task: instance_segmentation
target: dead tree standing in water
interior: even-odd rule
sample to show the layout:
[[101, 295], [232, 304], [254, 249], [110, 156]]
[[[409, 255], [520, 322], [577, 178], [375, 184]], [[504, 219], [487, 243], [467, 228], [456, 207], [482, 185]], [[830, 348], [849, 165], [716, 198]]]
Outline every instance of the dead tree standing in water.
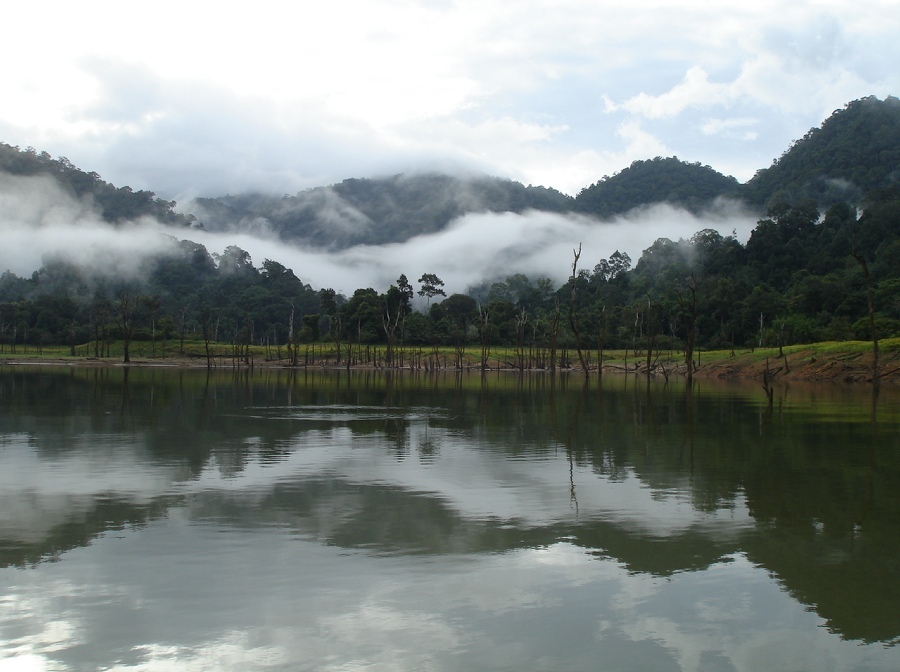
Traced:
[[568, 315], [569, 323], [573, 333], [577, 352], [586, 381], [589, 377], [589, 369], [581, 345], [580, 325], [575, 307], [576, 301], [577, 279], [577, 264], [581, 255], [582, 247], [580, 243], [578, 250], [573, 250], [574, 259], [572, 265], [572, 275], [570, 279], [572, 287]]

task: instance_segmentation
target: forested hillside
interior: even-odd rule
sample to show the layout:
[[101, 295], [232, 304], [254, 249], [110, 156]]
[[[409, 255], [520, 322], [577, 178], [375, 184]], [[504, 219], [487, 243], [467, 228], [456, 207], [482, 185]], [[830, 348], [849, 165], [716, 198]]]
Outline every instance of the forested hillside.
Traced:
[[822, 209], [839, 202], [860, 203], [865, 196], [884, 190], [894, 189], [900, 182], [900, 99], [889, 97], [882, 101], [873, 96], [849, 103], [844, 109], [836, 110], [820, 127], [811, 129], [804, 137], [798, 140], [768, 168], [758, 171], [742, 190], [742, 198], [755, 205], [763, 206], [773, 199], [794, 204], [804, 199], [813, 199]]
[[709, 208], [717, 198], [724, 197], [737, 198], [740, 194], [738, 181], [732, 177], [727, 177], [708, 166], [680, 161], [677, 157], [663, 158], [657, 157], [651, 160], [633, 162], [629, 167], [610, 177], [606, 177], [581, 191], [575, 200], [575, 207], [577, 211], [606, 218], [625, 213], [635, 208], [655, 203], [669, 203], [697, 214]]
[[[852, 103], [809, 134], [750, 185], [768, 206], [746, 243], [712, 230], [700, 230], [688, 240], [660, 238], [635, 261], [618, 252], [602, 259], [585, 250], [568, 282], [560, 287], [548, 279], [490, 270], [479, 287], [444, 287], [439, 267], [415, 281], [399, 266], [392, 287], [360, 288], [348, 296], [300, 282], [292, 270], [269, 258], [255, 265], [247, 252], [232, 244], [221, 256], [190, 240], [178, 240], [150, 263], [141, 281], [50, 258], [28, 279], [6, 271], [0, 278], [0, 348], [8, 352], [25, 344], [88, 343], [100, 354], [112, 339], [179, 340], [191, 338], [241, 345], [327, 342], [340, 352], [368, 344], [516, 346], [531, 366], [548, 366], [557, 350], [589, 349], [625, 348], [646, 353], [662, 349], [735, 348], [867, 338], [900, 336], [900, 200], [896, 98], [881, 103], [868, 99]], [[412, 235], [412, 213], [449, 219], [475, 204], [513, 211], [536, 207], [565, 211], [573, 201], [554, 191], [498, 180], [475, 180], [465, 184], [470, 201], [461, 197], [462, 183], [456, 178], [426, 175], [385, 180], [354, 180], [288, 198], [236, 197], [207, 202], [208, 208], [228, 208], [235, 219], [269, 207], [277, 226], [327, 245], [327, 224], [312, 204], [328, 200], [347, 233], [345, 240], [390, 240]], [[662, 197], [696, 209], [717, 196], [733, 196], [734, 182], [709, 168], [665, 158], [640, 162], [584, 191], [594, 197], [621, 185], [622, 205], [639, 202], [637, 177], [645, 174], [647, 203]], [[98, 198], [107, 221], [118, 221], [102, 200], [114, 196], [142, 215], [155, 208], [185, 224], [168, 203], [112, 186], [57, 159], [6, 147], [6, 171], [26, 175], [55, 170], [76, 196]], [[825, 177], [855, 182], [853, 188], [806, 192]], [[415, 293], [427, 300], [425, 311], [412, 310]], [[376, 222], [394, 222], [380, 239]], [[576, 259], [559, 259], [560, 267], [569, 268]], [[444, 198], [427, 197], [443, 188]], [[851, 147], [859, 148], [855, 164]]]
[[415, 236], [442, 230], [453, 220], [468, 213], [489, 212], [522, 212], [530, 209], [564, 213], [571, 208], [572, 199], [553, 189], [523, 185], [514, 181], [484, 176], [453, 176], [435, 173], [403, 175], [377, 179], [349, 179], [335, 185], [307, 190], [292, 196], [275, 197], [255, 194], [196, 199], [195, 212], [208, 230], [243, 231], [266, 227], [285, 240], [322, 247], [346, 247], [359, 244], [379, 244], [405, 241]]
[[194, 218], [175, 212], [176, 202], [157, 198], [153, 192], [133, 190], [127, 186], [118, 188], [102, 180], [96, 172], [85, 172], [75, 166], [65, 157], [54, 159], [46, 152], [39, 152], [29, 147], [24, 150], [0, 142], [0, 171], [16, 176], [52, 176], [64, 190], [77, 199], [90, 198], [102, 219], [113, 224], [145, 217], [150, 217], [166, 224], [189, 226]]

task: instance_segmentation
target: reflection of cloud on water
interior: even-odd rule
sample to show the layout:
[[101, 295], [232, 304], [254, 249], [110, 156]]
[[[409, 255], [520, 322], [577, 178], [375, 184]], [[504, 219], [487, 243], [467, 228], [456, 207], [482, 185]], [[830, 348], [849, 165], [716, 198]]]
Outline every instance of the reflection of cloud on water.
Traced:
[[[0, 587], [0, 669], [13, 669], [14, 660], [28, 661], [30, 671], [93, 669], [144, 672], [268, 669], [365, 670], [571, 669], [671, 669], [694, 672], [718, 669], [748, 672], [764, 669], [895, 669], [896, 656], [889, 650], [842, 641], [820, 626], [823, 621], [773, 584], [765, 570], [736, 555], [702, 573], [684, 572], [664, 579], [635, 573], [565, 541], [541, 548], [459, 557], [375, 557], [298, 541], [274, 528], [228, 533], [223, 553], [223, 528], [191, 528], [199, 534], [183, 535], [185, 522], [176, 516], [123, 539], [109, 539], [69, 556], [65, 562], [14, 575], [28, 582]], [[147, 545], [161, 550], [159, 557], [146, 556]]]
[[[739, 672], [767, 669], [777, 670], [798, 669], [820, 670], [858, 668], [846, 665], [846, 647], [838, 638], [825, 636], [822, 619], [785, 595], [768, 577], [764, 570], [752, 564], [742, 555], [729, 557], [728, 562], [715, 564], [702, 574], [682, 573], [659, 585], [655, 595], [644, 596], [640, 611], [632, 599], [617, 602], [615, 609], [618, 618], [605, 624], [598, 636], [607, 636], [611, 627], [632, 642], [653, 642], [664, 648], [683, 672], [702, 672], [712, 669], [735, 670]], [[883, 664], [889, 657], [874, 656], [869, 659], [873, 669], [884, 669]]]
[[70, 437], [66, 453], [42, 454], [24, 433], [0, 436], [0, 538], [23, 543], [37, 542], [43, 539], [49, 530], [63, 521], [87, 515], [97, 506], [97, 497], [115, 498], [137, 505], [146, 505], [172, 488], [173, 483], [185, 477], [185, 468], [176, 464], [159, 465], [149, 461], [134, 436], [84, 435]]
[[412, 406], [395, 407], [387, 406], [364, 406], [339, 404], [303, 405], [267, 407], [254, 406], [249, 408], [240, 417], [251, 417], [269, 420], [302, 421], [351, 425], [355, 423], [385, 420], [402, 420], [414, 422], [428, 418], [432, 419], [446, 417], [446, 412], [432, 407], [419, 408]]
[[[445, 656], [460, 648], [462, 643], [458, 628], [445, 621], [443, 614], [412, 609], [400, 610], [369, 599], [350, 612], [337, 616], [329, 616], [319, 620], [319, 626], [333, 647], [345, 652], [345, 656], [353, 659], [323, 666], [323, 670], [376, 669], [407, 670], [411, 672], [439, 668], [437, 656]], [[412, 641], [426, 645], [418, 647], [411, 646]]]
[[[300, 433], [287, 455], [275, 462], [254, 457], [244, 464], [240, 472], [222, 477], [214, 457], [197, 479], [184, 485], [186, 491], [221, 491], [240, 494], [253, 500], [264, 497], [276, 484], [311, 478], [340, 478], [354, 483], [387, 485], [413, 493], [428, 493], [467, 519], [511, 521], [529, 528], [578, 519], [603, 519], [647, 536], [668, 537], [690, 529], [706, 531], [718, 539], [736, 537], [754, 523], [743, 499], [731, 507], [707, 511], [696, 510], [691, 500], [691, 483], [686, 477], [680, 488], [670, 487], [664, 491], [647, 487], [630, 468], [614, 479], [596, 473], [590, 465], [576, 465], [572, 471], [578, 507], [576, 513], [572, 497], [569, 462], [563, 452], [536, 460], [513, 459], [479, 444], [470, 436], [428, 426], [428, 443], [440, 448], [425, 461], [411, 454], [399, 457], [390, 450], [383, 432], [366, 435], [354, 434], [351, 428], [342, 425]], [[408, 445], [421, 445], [425, 440], [426, 422], [410, 422], [406, 427]]]
[[[276, 458], [253, 449], [251, 437], [244, 442], [248, 448], [237, 470], [228, 451], [213, 453], [197, 478], [191, 478], [184, 463], [152, 461], [144, 450], [143, 435], [83, 435], [73, 437], [66, 452], [39, 452], [26, 435], [6, 435], [0, 449], [0, 536], [22, 543], [37, 543], [60, 522], [89, 514], [101, 497], [143, 507], [162, 496], [225, 491], [250, 503], [262, 501], [277, 485], [316, 478], [338, 478], [352, 483], [388, 486], [438, 499], [458, 515], [469, 520], [511, 521], [518, 527], [538, 527], [565, 521], [601, 519], [647, 536], [666, 537], [691, 529], [705, 531], [718, 539], [735, 537], [753, 522], [742, 500], [729, 509], [699, 511], [690, 503], [690, 483], [686, 480], [680, 489], [656, 490], [647, 487], [632, 471], [613, 479], [595, 473], [588, 465], [576, 465], [572, 471], [578, 510], [571, 495], [569, 465], [564, 452], [548, 453], [548, 446], [531, 446], [543, 452], [539, 459], [515, 459], [482, 445], [471, 433], [434, 427], [414, 409], [370, 409], [354, 406], [332, 406], [321, 410], [311, 407], [251, 409], [269, 417], [324, 423], [295, 434]], [[357, 421], [373, 424], [369, 433], [358, 432]], [[428, 446], [428, 456], [416, 455], [420, 446]]]
[[[67, 580], [50, 580], [40, 587], [42, 592], [35, 594], [26, 581], [21, 585], [2, 586], [0, 594], [0, 612], [4, 616], [0, 620], [0, 665], [4, 670], [28, 672], [46, 672], [69, 669], [52, 662], [54, 655], [72, 647], [86, 643], [80, 636], [79, 622], [81, 617], [77, 610], [68, 608], [63, 604], [81, 601], [86, 597], [84, 587]], [[31, 579], [31, 576], [20, 576], [19, 579]]]
[[154, 644], [147, 644], [134, 647], [132, 652], [142, 658], [141, 662], [132, 665], [126, 664], [117, 664], [104, 669], [110, 672], [204, 672], [216, 670], [283, 668], [292, 662], [285, 658], [284, 651], [272, 646], [255, 646], [249, 633], [237, 631], [227, 633], [218, 641], [205, 643], [199, 648]]

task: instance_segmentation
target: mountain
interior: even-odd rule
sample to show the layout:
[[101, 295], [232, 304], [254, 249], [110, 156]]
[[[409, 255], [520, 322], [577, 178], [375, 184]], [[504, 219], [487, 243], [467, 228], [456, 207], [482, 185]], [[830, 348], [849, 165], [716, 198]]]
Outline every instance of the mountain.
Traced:
[[742, 190], [741, 195], [751, 205], [764, 206], [773, 199], [792, 205], [811, 198], [822, 209], [838, 202], [859, 203], [874, 192], [897, 189], [900, 185], [900, 99], [890, 96], [883, 100], [870, 96], [847, 104], [844, 109], [837, 110], [817, 128], [813, 128], [767, 168], [758, 171]]
[[415, 236], [442, 230], [453, 220], [466, 214], [486, 212], [522, 212], [528, 210], [563, 212], [571, 210], [573, 199], [554, 189], [524, 185], [510, 180], [485, 176], [455, 176], [433, 173], [399, 175], [377, 179], [349, 179], [335, 185], [310, 189], [293, 196], [274, 197], [260, 194], [252, 194], [196, 199], [191, 207], [208, 230], [268, 230], [281, 238], [322, 247], [344, 247], [360, 244], [379, 244], [404, 241]]
[[153, 192], [140, 190], [136, 192], [127, 186], [118, 188], [102, 180], [96, 172], [87, 173], [75, 166], [65, 157], [54, 159], [46, 152], [38, 152], [32, 147], [22, 150], [18, 147], [0, 143], [0, 172], [18, 176], [50, 176], [66, 191], [76, 199], [90, 198], [103, 221], [113, 224], [135, 220], [141, 217], [151, 217], [161, 222], [178, 226], [189, 226], [194, 219], [175, 211], [176, 202], [156, 198]]
[[665, 158], [657, 157], [651, 160], [635, 161], [627, 168], [611, 176], [606, 176], [596, 183], [582, 190], [575, 200], [575, 209], [580, 212], [606, 218], [622, 214], [638, 207], [663, 202], [682, 207], [696, 214], [708, 208], [719, 197], [738, 197], [740, 185], [734, 177], [726, 176], [708, 166], [681, 161], [676, 157]]
[[191, 208], [208, 230], [231, 231], [266, 230], [284, 239], [324, 247], [345, 247], [357, 244], [379, 244], [403, 241], [418, 235], [440, 231], [455, 219], [466, 214], [488, 212], [498, 213], [531, 210], [560, 213], [574, 211], [603, 218], [625, 213], [633, 208], [660, 202], [668, 202], [696, 213], [708, 208], [721, 196], [736, 197], [740, 185], [734, 177], [727, 177], [707, 166], [683, 162], [677, 158], [658, 158], [648, 161], [636, 161], [628, 168], [585, 189], [574, 199], [552, 188], [528, 186], [510, 180], [479, 175], [455, 176], [434, 173], [401, 175], [380, 179], [349, 179], [335, 185], [307, 190], [294, 196], [275, 197], [255, 194], [196, 199]]
[[[479, 175], [450, 175], [435, 173], [402, 174], [384, 178], [353, 179], [281, 197], [255, 193], [196, 199], [187, 205], [208, 231], [272, 233], [283, 240], [324, 248], [344, 248], [359, 244], [381, 244], [404, 241], [416, 236], [441, 231], [457, 218], [472, 213], [497, 213], [535, 210], [558, 213], [574, 212], [603, 219], [626, 213], [635, 208], [665, 202], [699, 214], [721, 197], [740, 199], [763, 215], [775, 204], [793, 206], [808, 201], [820, 211], [839, 201], [859, 205], [876, 195], [900, 189], [900, 100], [891, 96], [883, 100], [871, 96], [849, 103], [794, 143], [769, 168], [761, 169], [746, 185], [703, 164], [686, 162], [674, 157], [636, 161], [624, 169], [585, 188], [574, 198], [548, 187], [525, 186], [509, 179]], [[155, 198], [154, 193], [106, 184], [96, 173], [85, 173], [63, 157], [54, 160], [48, 153], [0, 144], [0, 171], [20, 175], [50, 175], [77, 198], [91, 198], [102, 218], [113, 223], [149, 216], [168, 223], [187, 226], [195, 222], [195, 216], [176, 213], [175, 203]]]
[[[439, 230], [464, 213], [540, 210], [594, 217], [598, 228], [605, 217], [663, 200], [699, 212], [721, 197], [750, 199], [762, 216], [746, 243], [708, 228], [687, 239], [658, 238], [631, 267], [631, 259], [616, 252], [555, 290], [552, 280], [511, 273], [502, 257], [488, 266], [472, 261], [488, 286], [482, 301], [493, 307], [481, 313], [473, 296], [452, 296], [407, 315], [406, 261], [385, 259], [398, 283], [382, 294], [371, 286], [342, 295], [325, 285], [318, 290], [280, 262], [266, 258], [257, 269], [246, 251], [233, 244], [212, 255], [202, 244], [186, 240], [149, 249], [134, 235], [139, 252], [117, 248], [114, 241], [127, 239], [101, 228], [82, 242], [71, 242], [72, 254], [56, 252], [29, 278], [0, 272], [0, 347], [49, 343], [92, 344], [95, 358], [114, 339], [131, 333], [125, 320], [138, 295], [152, 298], [138, 305], [146, 331], [134, 338], [155, 341], [158, 326], [163, 339], [208, 337], [211, 329], [235, 346], [266, 345], [267, 357], [294, 337], [298, 344], [349, 339], [360, 345], [392, 342], [391, 320], [404, 315], [404, 344], [420, 346], [474, 343], [488, 335], [497, 345], [523, 344], [526, 330], [534, 353], [570, 339], [564, 320], [550, 341], [552, 319], [562, 302], [574, 307], [587, 334], [607, 348], [637, 348], [636, 331], [649, 350], [689, 350], [688, 339], [710, 350], [900, 336], [900, 189], [897, 181], [897, 99], [854, 101], [797, 142], [770, 167], [744, 186], [708, 167], [669, 157], [637, 162], [587, 188], [574, 199], [556, 191], [492, 177], [422, 174], [351, 180], [289, 196], [238, 195], [196, 202], [207, 228], [225, 231], [216, 244], [229, 240], [228, 232], [262, 228], [285, 239], [334, 248], [360, 243], [388, 243]], [[143, 215], [189, 219], [149, 193], [120, 189], [45, 153], [0, 147], [0, 197], [26, 186], [9, 174], [38, 176], [43, 182], [29, 185], [38, 200], [51, 179], [114, 223]], [[18, 199], [0, 200], [0, 225], [15, 219]], [[9, 235], [7, 258], [33, 243]], [[889, 346], [883, 352], [886, 373], [893, 366]], [[829, 198], [848, 197], [824, 208]], [[452, 294], [468, 290], [447, 286]]]

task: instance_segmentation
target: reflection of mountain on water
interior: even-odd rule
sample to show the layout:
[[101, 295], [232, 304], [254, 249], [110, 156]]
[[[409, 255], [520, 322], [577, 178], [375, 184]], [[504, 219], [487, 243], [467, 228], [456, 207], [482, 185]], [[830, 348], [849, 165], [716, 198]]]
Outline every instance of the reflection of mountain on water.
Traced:
[[868, 528], [865, 532], [849, 529], [838, 534], [828, 533], [817, 524], [813, 530], [778, 529], [759, 535], [747, 545], [747, 554], [750, 559], [774, 573], [782, 584], [796, 600], [811, 606], [827, 623], [830, 629], [845, 638], [873, 642], [897, 642], [900, 638], [900, 546], [895, 524], [887, 531], [891, 538], [880, 537], [877, 529]]
[[192, 499], [188, 509], [193, 520], [212, 520], [247, 529], [265, 525], [280, 525], [301, 538], [338, 546], [377, 553], [450, 554], [500, 553], [522, 548], [546, 547], [565, 539], [598, 556], [617, 560], [632, 571], [666, 575], [679, 571], [702, 569], [735, 551], [734, 542], [715, 539], [703, 530], [685, 529], [669, 537], [655, 537], [637, 533], [616, 522], [600, 519], [549, 522], [544, 525], [530, 525], [516, 520], [462, 516], [446, 500], [429, 493], [413, 492], [392, 486], [351, 483], [343, 480], [309, 480], [275, 485], [269, 493], [249, 507], [244, 499], [228, 493], [208, 491]]
[[749, 558], [775, 573], [796, 600], [810, 605], [843, 637], [871, 642], [896, 640], [900, 635], [900, 499], [896, 429], [885, 441], [872, 441], [871, 429], [865, 426], [818, 425], [808, 439], [773, 448], [770, 469], [758, 471], [747, 483], [748, 501], [759, 531], [744, 544]]
[[[306, 539], [371, 553], [479, 553], [548, 546], [565, 539], [633, 571], [662, 575], [702, 569], [737, 552], [773, 572], [796, 599], [812, 607], [846, 638], [887, 642], [900, 635], [900, 536], [897, 531], [900, 496], [896, 432], [873, 444], [867, 423], [828, 414], [811, 420], [784, 403], [769, 412], [751, 397], [706, 395], [606, 384], [604, 391], [550, 388], [543, 382], [487, 388], [458, 381], [432, 387], [377, 378], [365, 386], [325, 376], [215, 375], [132, 371], [127, 382], [119, 372], [67, 372], [34, 377], [0, 372], [0, 474], [18, 471], [18, 477], [1, 480], [0, 564], [31, 563], [89, 543], [97, 534], [144, 524], [178, 506], [199, 524], [210, 522], [236, 529], [276, 526]], [[61, 490], [45, 479], [54, 471], [68, 475]], [[73, 465], [87, 456], [94, 466], [81, 471]], [[8, 438], [25, 437], [24, 448]]]
[[142, 505], [110, 498], [94, 498], [91, 509], [60, 516], [39, 538], [25, 538], [21, 535], [0, 532], [0, 567], [26, 566], [48, 561], [59, 561], [65, 552], [79, 547], [88, 546], [97, 536], [118, 530], [138, 529], [151, 520], [164, 517], [170, 506], [169, 502], [162, 500]]

